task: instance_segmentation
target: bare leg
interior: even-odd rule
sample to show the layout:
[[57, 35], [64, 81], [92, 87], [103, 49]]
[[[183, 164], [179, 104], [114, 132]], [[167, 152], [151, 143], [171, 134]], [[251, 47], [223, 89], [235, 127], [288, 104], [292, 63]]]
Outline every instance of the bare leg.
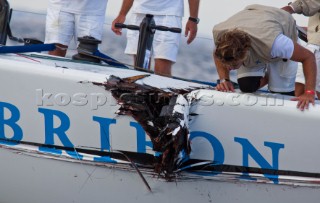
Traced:
[[134, 64], [133, 62], [134, 65], [136, 63], [136, 59], [137, 59], [136, 55], [133, 55]]
[[48, 54], [51, 55], [63, 57], [67, 56], [66, 55], [68, 46], [67, 46], [60, 44], [56, 44], [56, 49], [52, 51], [49, 51]]
[[173, 62], [168, 60], [162, 59], [155, 59], [155, 73], [159, 75], [167, 76], [171, 76], [171, 69]]
[[261, 78], [260, 82], [260, 86], [259, 89], [263, 87], [268, 84], [268, 79], [269, 81], [268, 75], [265, 75], [265, 76]]

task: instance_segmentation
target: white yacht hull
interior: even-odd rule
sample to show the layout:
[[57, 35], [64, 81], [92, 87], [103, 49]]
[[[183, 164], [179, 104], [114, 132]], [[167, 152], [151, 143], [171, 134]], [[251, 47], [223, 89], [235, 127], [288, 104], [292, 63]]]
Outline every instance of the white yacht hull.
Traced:
[[[136, 171], [129, 160], [106, 156], [102, 153], [131, 153], [149, 156], [155, 155], [150, 139], [138, 122], [130, 116], [120, 116], [115, 113], [120, 107], [113, 95], [102, 86], [95, 85], [105, 83], [111, 74], [123, 78], [146, 74], [136, 71], [67, 61], [57, 58], [46, 58], [42, 55], [28, 55], [22, 58], [15, 55], [1, 55], [0, 60], [0, 140], [0, 183], [0, 202], [24, 203], [49, 202], [217, 202], [317, 202], [320, 197], [320, 163], [318, 159], [320, 138], [318, 134], [320, 117], [319, 103], [304, 112], [300, 112], [289, 98], [261, 93], [254, 95], [217, 92], [203, 85], [152, 75], [135, 82], [142, 85], [146, 85], [168, 91], [173, 88], [178, 89], [191, 89], [188, 95], [190, 99], [190, 121], [189, 125], [191, 146], [190, 158], [212, 163], [209, 168], [205, 167], [200, 170], [189, 166], [177, 169], [176, 177], [168, 181], [154, 171], [152, 167], [139, 164]], [[139, 175], [140, 171], [147, 183]], [[146, 188], [149, 184], [151, 191]]]

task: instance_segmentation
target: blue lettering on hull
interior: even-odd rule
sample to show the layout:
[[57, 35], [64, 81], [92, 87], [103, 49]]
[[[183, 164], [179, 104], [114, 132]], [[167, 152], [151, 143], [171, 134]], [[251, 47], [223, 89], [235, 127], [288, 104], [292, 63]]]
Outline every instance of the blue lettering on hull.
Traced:
[[[15, 106], [11, 104], [2, 102], [0, 102], [0, 143], [10, 145], [15, 145], [14, 142], [7, 142], [11, 140], [16, 141], [21, 141], [23, 138], [23, 132], [21, 128], [17, 123], [19, 121], [20, 117], [20, 113], [19, 109]], [[5, 126], [12, 128], [13, 134], [11, 137], [12, 138], [7, 138], [10, 136], [5, 134]], [[11, 117], [7, 118], [5, 118], [5, 110], [6, 110], [11, 113]]]
[[[38, 112], [43, 115], [44, 121], [44, 145], [55, 145], [54, 140], [55, 136], [59, 139], [64, 147], [74, 148], [74, 146], [67, 134], [71, 124], [70, 118], [64, 112], [50, 109], [40, 108], [39, 107]], [[19, 141], [23, 141], [23, 129], [19, 126], [20, 112], [18, 108], [10, 103], [0, 102], [0, 143], [8, 145], [17, 145]], [[250, 156], [261, 168], [266, 169], [279, 170], [279, 160], [280, 150], [285, 148], [284, 144], [265, 141], [264, 146], [270, 148], [272, 160], [269, 163], [247, 138], [234, 137], [234, 142], [242, 146], [242, 166], [246, 167], [250, 167], [249, 160]], [[217, 137], [209, 133], [200, 131], [195, 131], [190, 133], [190, 141], [198, 137], [205, 138], [212, 147], [214, 153], [213, 162], [220, 164], [224, 164], [225, 160], [225, 150], [222, 144]], [[110, 151], [111, 147], [110, 140], [110, 127], [117, 124], [117, 120], [115, 119], [93, 116], [92, 120], [97, 123], [100, 130], [100, 142], [101, 151]], [[147, 140], [147, 136], [141, 125], [135, 122], [130, 122], [130, 126], [136, 131], [137, 148], [136, 152], [142, 153], [146, 153], [148, 147], [152, 149], [152, 142]], [[58, 155], [62, 154], [62, 150], [46, 147], [39, 147], [39, 151], [52, 153]], [[76, 159], [83, 159], [83, 156], [75, 151], [66, 151], [70, 156]], [[110, 157], [95, 157], [93, 161], [106, 162], [113, 162]], [[265, 176], [271, 180], [276, 184], [278, 183], [278, 176], [275, 175], [271, 176], [266, 174]], [[56, 119], [60, 125], [54, 128]], [[248, 174], [243, 173], [243, 177], [248, 177]], [[5, 129], [11, 127], [11, 131]], [[9, 135], [8, 131], [14, 133]]]

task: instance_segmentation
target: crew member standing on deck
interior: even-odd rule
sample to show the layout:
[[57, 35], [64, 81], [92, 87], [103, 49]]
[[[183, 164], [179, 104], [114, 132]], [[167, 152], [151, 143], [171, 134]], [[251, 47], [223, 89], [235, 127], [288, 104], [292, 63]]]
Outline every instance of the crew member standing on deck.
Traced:
[[[289, 93], [294, 90], [295, 77], [296, 73], [296, 66], [290, 66], [289, 60], [303, 63], [303, 68], [306, 80], [306, 90], [302, 95], [293, 99], [298, 101], [297, 107], [303, 110], [309, 107], [309, 103], [314, 104], [315, 97], [311, 92], [315, 90], [316, 74], [315, 56], [308, 50], [297, 43], [297, 37], [296, 24], [294, 18], [287, 12], [281, 9], [277, 8], [260, 5], [249, 5], [243, 10], [234, 15], [225, 21], [217, 25], [213, 29], [213, 34], [216, 47], [213, 55], [221, 83], [215, 88], [220, 91], [234, 91], [234, 87], [230, 81], [229, 74], [230, 70], [238, 69], [238, 81], [241, 91], [246, 92], [253, 92], [268, 83], [269, 90], [274, 92]], [[269, 70], [267, 74], [264, 73], [265, 69]]]
[[[115, 23], [124, 23], [128, 12], [132, 8], [132, 15], [130, 16], [130, 20], [128, 24], [136, 25], [140, 25], [146, 14], [154, 15], [155, 24], [163, 26], [181, 28], [182, 26], [182, 18], [184, 14], [184, 0], [123, 0], [122, 6], [118, 16], [115, 19], [112, 24], [112, 29], [117, 35], [121, 35], [121, 29], [115, 27]], [[180, 34], [168, 32], [156, 31], [153, 42], [153, 49], [155, 61], [155, 73], [161, 75], [171, 76], [171, 68], [176, 59], [180, 42]], [[199, 22], [198, 13], [200, 0], [189, 0], [189, 6], [190, 16], [185, 28], [185, 36], [189, 36], [187, 42], [189, 44], [195, 39], [197, 32], [197, 25]], [[127, 30], [127, 44], [125, 52], [127, 54], [134, 55], [134, 60], [137, 53], [137, 50], [139, 35], [138, 31]]]
[[102, 40], [103, 27], [105, 19], [105, 15], [107, 3], [108, 0], [49, 0], [49, 5], [47, 10], [46, 25], [46, 30], [45, 43], [56, 43], [56, 50], [48, 52], [51, 55], [61, 56], [63, 57], [66, 55], [67, 49], [73, 37], [76, 42], [78, 37], [91, 36], [98, 40]]
[[[316, 59], [317, 69], [316, 93], [318, 98], [320, 99], [320, 0], [297, 0], [290, 5], [282, 8], [292, 14], [293, 13], [302, 14], [306, 16], [310, 16], [308, 24], [307, 33], [308, 45], [307, 43], [306, 48], [310, 50], [314, 54]], [[303, 70], [300, 65], [298, 68], [296, 79], [295, 92], [296, 96], [302, 95], [307, 89], [305, 87], [306, 82], [304, 77]]]

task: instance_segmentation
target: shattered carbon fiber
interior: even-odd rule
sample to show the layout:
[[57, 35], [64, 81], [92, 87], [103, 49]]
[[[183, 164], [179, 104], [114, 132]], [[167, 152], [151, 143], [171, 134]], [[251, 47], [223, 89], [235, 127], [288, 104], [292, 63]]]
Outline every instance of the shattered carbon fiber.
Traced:
[[181, 162], [184, 157], [189, 154], [191, 150], [188, 138], [189, 136], [188, 124], [189, 114], [189, 104], [185, 96], [183, 96], [196, 89], [195, 88], [185, 89], [170, 89], [170, 92], [154, 87], [146, 85], [142, 85], [135, 83], [137, 80], [150, 76], [148, 75], [141, 75], [121, 79], [121, 78], [114, 76], [110, 76], [106, 83], [94, 83], [95, 85], [104, 86], [106, 90], [110, 91], [120, 106], [119, 110], [115, 113], [119, 115], [124, 115], [131, 116], [143, 127], [153, 144], [153, 150], [161, 153], [160, 157], [156, 158], [154, 168], [157, 173], [163, 174], [168, 181], [173, 177], [173, 172]]

